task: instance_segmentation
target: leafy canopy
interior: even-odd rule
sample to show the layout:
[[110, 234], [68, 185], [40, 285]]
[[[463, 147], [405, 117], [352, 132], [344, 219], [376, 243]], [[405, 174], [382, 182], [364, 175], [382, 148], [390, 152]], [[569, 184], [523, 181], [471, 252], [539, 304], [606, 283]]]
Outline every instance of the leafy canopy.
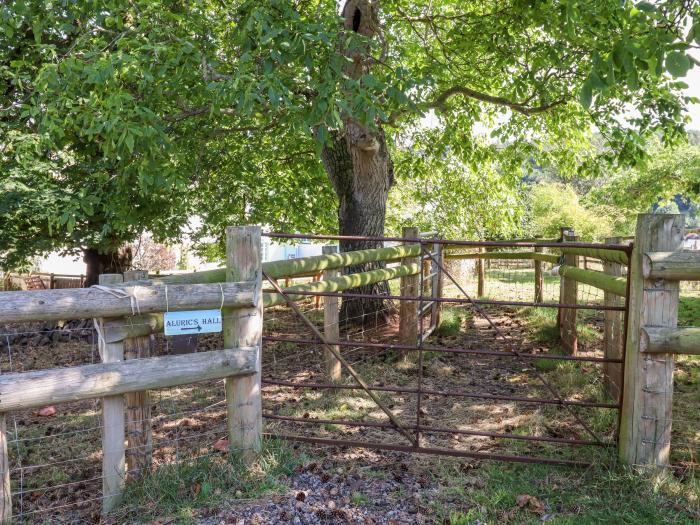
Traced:
[[[148, 230], [158, 239], [178, 236], [194, 214], [203, 218], [200, 236], [220, 235], [227, 222], [259, 222], [286, 229], [333, 230], [335, 200], [317, 157], [332, 130], [341, 128], [344, 116], [405, 136], [427, 115], [436, 120], [435, 138], [444, 148], [428, 150], [438, 164], [452, 157], [492, 193], [507, 185], [514, 196], [518, 177], [506, 174], [528, 159], [555, 164], [563, 171], [594, 169], [596, 164], [589, 145], [588, 128], [594, 124], [607, 140], [604, 158], [630, 164], [642, 157], [646, 138], [659, 131], [666, 143], [677, 139], [684, 126], [681, 77], [696, 63], [687, 53], [700, 37], [700, 19], [696, 2], [665, 0], [654, 3], [604, 0], [537, 1], [385, 0], [379, 4], [380, 37], [368, 43], [362, 36], [342, 29], [334, 1], [240, 0], [182, 2], [174, 0], [17, 0], [0, 6], [0, 191], [0, 265], [15, 266], [27, 257], [53, 248], [78, 249], [89, 246], [108, 251]], [[346, 74], [350, 55], [368, 50], [373, 54], [373, 66], [357, 80]], [[464, 195], [446, 189], [461, 184], [452, 165], [445, 166], [443, 196], [456, 196], [441, 216], [451, 217]], [[417, 162], [396, 162], [400, 188], [428, 171]], [[472, 202], [488, 215], [494, 204], [474, 198]], [[411, 147], [396, 143], [401, 158]]]

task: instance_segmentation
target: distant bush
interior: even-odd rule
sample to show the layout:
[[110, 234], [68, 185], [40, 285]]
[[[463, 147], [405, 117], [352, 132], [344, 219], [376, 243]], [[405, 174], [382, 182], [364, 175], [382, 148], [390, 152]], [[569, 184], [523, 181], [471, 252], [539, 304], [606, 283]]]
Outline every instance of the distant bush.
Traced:
[[560, 183], [542, 183], [534, 186], [530, 192], [532, 225], [535, 233], [548, 237], [558, 237], [561, 227], [573, 227], [580, 240], [601, 240], [606, 237], [612, 236], [614, 232], [613, 223], [605, 208], [599, 206], [594, 209], [585, 207], [580, 201], [579, 197], [570, 186]]

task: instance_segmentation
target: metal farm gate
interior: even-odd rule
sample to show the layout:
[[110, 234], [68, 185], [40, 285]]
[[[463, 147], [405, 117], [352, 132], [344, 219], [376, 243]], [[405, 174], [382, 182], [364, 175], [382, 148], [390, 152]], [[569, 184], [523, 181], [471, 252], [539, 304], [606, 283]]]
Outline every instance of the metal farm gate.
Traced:
[[[581, 447], [614, 447], [618, 435], [625, 353], [611, 357], [590, 349], [570, 355], [524, 347], [526, 338], [516, 317], [500, 318], [499, 310], [515, 311], [526, 307], [558, 312], [557, 325], [567, 316], [575, 325], [578, 311], [600, 325], [603, 316], [626, 317], [617, 332], [623, 342], [629, 300], [589, 302], [563, 289], [542, 299], [542, 261], [555, 266], [566, 262], [564, 255], [545, 254], [543, 250], [558, 250], [564, 246], [561, 241], [458, 241], [441, 239], [434, 233], [414, 236], [375, 238], [339, 236], [268, 234], [272, 238], [324, 241], [357, 240], [420, 245], [419, 272], [405, 288], [381, 296], [353, 291], [283, 291], [274, 279], [262, 277], [269, 293], [281, 295], [294, 316], [282, 308], [265, 314], [270, 323], [264, 335], [263, 371], [264, 413], [270, 434], [286, 440], [326, 445], [472, 458], [578, 466], [590, 465], [590, 456], [578, 451]], [[534, 300], [472, 296], [464, 279], [449, 261], [457, 254], [478, 259], [477, 271], [484, 273], [485, 260], [516, 259], [522, 249], [530, 249], [526, 257], [540, 264], [539, 287]], [[413, 342], [402, 341], [396, 330], [396, 309], [382, 327], [356, 329], [350, 322], [326, 333], [309, 298], [320, 297], [337, 307], [337, 302], [381, 298], [406, 316], [403, 304], [417, 303]], [[441, 307], [448, 305], [470, 311], [468, 330], [481, 335], [477, 343], [460, 344], [459, 336], [444, 336], [439, 333]], [[562, 392], [549, 369], [563, 364], [568, 367], [562, 373], [590, 378], [595, 393], [589, 397]], [[630, 254], [628, 245], [567, 242], [566, 249]], [[604, 396], [599, 386], [602, 371], [614, 366], [619, 380], [612, 398]], [[345, 377], [330, 381], [323, 373], [322, 353], [339, 363]], [[342, 409], [352, 402], [363, 406], [357, 409]], [[520, 412], [520, 406], [535, 407], [534, 412]], [[528, 383], [520, 393], [518, 378]], [[530, 432], [535, 424], [545, 431]], [[605, 412], [605, 416], [590, 415], [595, 411]], [[520, 285], [514, 277], [510, 289]]]

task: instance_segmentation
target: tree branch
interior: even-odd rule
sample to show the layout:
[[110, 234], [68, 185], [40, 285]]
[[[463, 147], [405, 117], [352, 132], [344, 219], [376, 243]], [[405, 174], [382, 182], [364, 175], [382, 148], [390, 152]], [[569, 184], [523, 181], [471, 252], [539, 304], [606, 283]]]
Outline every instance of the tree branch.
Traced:
[[502, 97], [495, 96], [484, 93], [462, 86], [454, 86], [441, 93], [434, 101], [428, 104], [428, 108], [444, 110], [447, 100], [456, 95], [461, 95], [481, 101], [507, 107], [514, 111], [527, 116], [542, 113], [547, 111], [566, 102], [566, 99], [560, 99], [550, 103], [537, 106], [530, 105], [526, 103], [515, 102]]

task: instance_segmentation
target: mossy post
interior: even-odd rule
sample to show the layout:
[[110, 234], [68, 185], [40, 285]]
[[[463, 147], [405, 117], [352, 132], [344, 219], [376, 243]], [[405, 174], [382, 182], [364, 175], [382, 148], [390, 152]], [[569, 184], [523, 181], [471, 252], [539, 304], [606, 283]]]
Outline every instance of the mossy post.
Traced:
[[[324, 335], [328, 341], [338, 341], [340, 336], [339, 325], [339, 297], [326, 296], [323, 301], [324, 309]], [[326, 376], [330, 381], [335, 382], [341, 380], [341, 363], [333, 354], [329, 349], [324, 347], [324, 357]], [[335, 277], [339, 276], [339, 270], [335, 269], [328, 269], [323, 271], [323, 280], [326, 281]], [[337, 253], [339, 247], [335, 245], [322, 246], [322, 251], [324, 255]], [[340, 351], [339, 345], [332, 345], [336, 352]]]
[[[102, 397], [102, 416], [103, 420], [102, 437], [102, 447], [103, 457], [102, 474], [103, 488], [102, 511], [103, 515], [108, 513], [116, 507], [121, 499], [126, 475], [125, 462], [125, 422], [124, 395], [115, 395]], [[105, 333], [104, 327], [106, 319], [97, 319], [101, 336], [99, 340], [99, 352], [103, 363], [111, 363], [124, 361], [124, 347], [123, 340], [113, 341], [109, 333]], [[115, 285], [123, 282], [123, 276], [119, 274], [104, 274], [99, 276], [99, 285]], [[124, 322], [123, 317], [119, 321]]]
[[[620, 311], [606, 310], [605, 313], [603, 341], [604, 357], [610, 359], [619, 359], [623, 358], [624, 336], [624, 313]], [[620, 363], [604, 363], [603, 367], [604, 377], [604, 386], [609, 396], [614, 399], [619, 399], [622, 382], [622, 367]], [[623, 265], [619, 263], [603, 261], [603, 270], [605, 274], [617, 277], [623, 277]], [[625, 301], [623, 297], [606, 290], [604, 294], [604, 306], [623, 306]], [[622, 244], [622, 238], [618, 237], [605, 238], [605, 244]]]
[[[418, 341], [419, 302], [415, 300], [400, 300], [400, 309], [399, 343], [405, 345], [416, 346]], [[400, 278], [400, 295], [411, 297], [419, 297], [420, 275], [407, 275]], [[403, 238], [413, 238], [418, 239], [420, 235], [419, 229], [414, 227], [404, 227], [402, 233]], [[401, 265], [420, 264], [420, 254], [416, 256], [404, 257], [401, 261]], [[410, 356], [410, 351], [402, 351], [402, 356], [406, 359]]]
[[[126, 458], [127, 471], [130, 479], [137, 479], [150, 471], [152, 462], [152, 445], [151, 406], [150, 395], [148, 391], [125, 393], [126, 413], [126, 435], [127, 439]], [[151, 334], [142, 336], [129, 337], [124, 340], [124, 359], [139, 359], [151, 357], [152, 341]], [[148, 279], [148, 272], [139, 270], [124, 272], [124, 282], [144, 280]]]
[[[574, 308], [560, 308], [559, 313], [559, 327], [560, 337], [563, 349], [568, 355], [575, 355], [577, 351], [577, 316], [578, 310]], [[578, 293], [578, 284], [575, 280], [561, 276], [560, 279], [560, 304], [576, 304]], [[579, 260], [579, 256], [574, 254], [564, 254], [564, 264], [573, 267], [578, 267]], [[575, 242], [577, 238], [573, 230], [564, 230], [562, 233], [562, 243], [571, 242]]]
[[245, 463], [252, 463], [261, 449], [262, 439], [262, 415], [261, 370], [263, 307], [262, 288], [261, 231], [260, 226], [245, 226], [241, 227], [227, 227], [226, 232], [227, 245], [226, 254], [226, 280], [230, 282], [241, 281], [256, 281], [256, 305], [250, 308], [234, 309], [227, 308], [222, 311], [223, 332], [225, 348], [257, 347], [256, 373], [248, 376], [225, 378], [225, 384], [228, 419], [229, 446], [232, 452], [238, 453]]
[[620, 459], [626, 464], [663, 467], [669, 465], [671, 433], [674, 361], [672, 353], [644, 353], [641, 343], [645, 327], [664, 328], [673, 328], [677, 326], [679, 295], [679, 282], [658, 277], [644, 278], [643, 263], [645, 254], [655, 252], [681, 252], [684, 230], [684, 216], [680, 214], [643, 214], [638, 216], [633, 250], [629, 269], [630, 289], [624, 377], [624, 388], [620, 427], [619, 446]]

